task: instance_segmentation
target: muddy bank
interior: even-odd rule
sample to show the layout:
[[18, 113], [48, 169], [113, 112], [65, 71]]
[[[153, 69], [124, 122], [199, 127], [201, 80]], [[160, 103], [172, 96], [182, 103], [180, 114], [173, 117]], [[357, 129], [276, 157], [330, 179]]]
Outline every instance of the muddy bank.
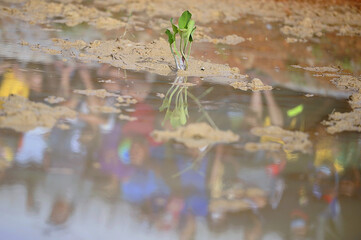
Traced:
[[327, 132], [331, 134], [333, 134], [345, 131], [356, 131], [361, 132], [361, 109], [354, 109], [353, 111], [344, 113], [336, 112], [329, 115], [329, 119], [326, 121], [321, 122], [326, 126], [327, 126]]
[[328, 120], [322, 122], [327, 128], [327, 133], [333, 134], [345, 131], [356, 131], [361, 132], [361, 87], [361, 78], [353, 76], [347, 75], [342, 75], [337, 78], [333, 78], [331, 81], [337, 88], [348, 91], [352, 94], [348, 102], [353, 110], [350, 112], [343, 113], [337, 112], [331, 113]]
[[137, 43], [127, 40], [118, 38], [114, 40], [102, 41], [98, 40], [88, 43], [81, 41], [68, 41], [61, 39], [52, 39], [55, 47], [62, 47], [61, 53], [64, 57], [71, 56], [83, 61], [96, 61], [102, 63], [107, 63], [115, 67], [119, 67], [128, 70], [145, 71], [162, 75], [178, 74], [180, 76], [215, 77], [226, 77], [234, 79], [239, 79], [247, 77], [241, 74], [238, 68], [222, 64], [217, 64], [206, 61], [197, 60], [193, 58], [189, 58], [189, 68], [185, 71], [175, 71], [175, 65], [173, 57], [170, 51], [168, 42], [162, 38], [160, 38], [149, 43]]
[[356, 131], [361, 132], [361, 113], [359, 108], [361, 107], [361, 78], [343, 73], [343, 69], [334, 67], [312, 67], [306, 66], [292, 65], [292, 67], [302, 69], [306, 71], [322, 73], [314, 76], [321, 77], [333, 77], [330, 81], [339, 89], [347, 92], [351, 95], [348, 102], [353, 110], [350, 112], [342, 113], [338, 112], [334, 112], [330, 114], [328, 120], [322, 121], [322, 124], [328, 127], [326, 129], [328, 133], [333, 134], [342, 132], [347, 131]]
[[25, 98], [18, 96], [14, 95], [6, 98], [0, 98], [0, 128], [10, 128], [22, 132], [28, 131], [37, 127], [41, 127], [52, 128], [56, 123], [60, 119], [71, 118], [75, 118], [77, 114], [76, 112], [66, 107], [59, 106], [57, 107], [52, 107], [42, 103], [34, 102], [30, 101]]
[[153, 138], [158, 142], [165, 142], [170, 140], [174, 140], [178, 142], [183, 143], [186, 147], [191, 148], [199, 148], [204, 147], [211, 144], [218, 143], [229, 143], [234, 142], [239, 140], [239, 136], [235, 134], [230, 131], [223, 131], [212, 128], [209, 124], [202, 122], [204, 123], [196, 123], [190, 124], [184, 127], [180, 127], [176, 130], [172, 131], [164, 130], [156, 130], [152, 132]]

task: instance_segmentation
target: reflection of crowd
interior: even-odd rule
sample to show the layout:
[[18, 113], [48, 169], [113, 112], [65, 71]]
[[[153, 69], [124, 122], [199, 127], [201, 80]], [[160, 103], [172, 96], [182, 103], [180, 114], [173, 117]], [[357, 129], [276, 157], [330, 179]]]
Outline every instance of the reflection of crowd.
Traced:
[[[26, 211], [39, 214], [47, 235], [59, 232], [65, 234], [84, 218], [98, 214], [106, 216], [107, 221], [122, 213], [113, 209], [118, 204], [126, 204], [132, 207], [138, 221], [143, 224], [138, 228], [155, 229], [162, 232], [177, 232], [181, 239], [195, 239], [201, 224], [205, 223], [212, 234], [218, 235], [231, 229], [245, 239], [330, 239], [329, 235], [339, 236], [352, 227], [342, 225], [344, 218], [341, 213], [346, 201], [352, 201], [360, 197], [360, 155], [357, 143], [341, 145], [336, 149], [333, 142], [329, 142], [330, 137], [319, 129], [320, 136], [316, 142], [314, 159], [301, 155], [295, 157], [285, 152], [277, 153], [258, 152], [253, 155], [242, 151], [232, 146], [217, 145], [203, 157], [203, 149], [186, 149], [181, 145], [161, 144], [153, 141], [150, 134], [158, 125], [162, 118], [149, 102], [153, 101], [151, 94], [154, 79], [146, 74], [146, 79], [139, 79], [140, 74], [128, 74], [112, 67], [102, 67], [97, 70], [89, 69], [79, 63], [72, 66], [59, 62], [52, 66], [37, 65], [38, 71], [21, 71], [17, 63], [9, 62], [1, 66], [0, 96], [18, 94], [33, 100], [40, 100], [49, 95], [63, 97], [67, 100], [61, 104], [77, 110], [79, 114], [77, 119], [68, 121], [70, 129], [54, 129], [37, 128], [22, 134], [0, 129], [0, 194], [5, 194], [2, 187], [17, 184], [24, 184]], [[240, 125], [244, 127], [274, 125], [290, 129], [298, 129], [303, 126], [304, 114], [289, 119], [271, 92], [251, 94], [251, 112]], [[113, 99], [103, 99], [72, 94], [72, 89], [95, 89], [104, 88], [111, 92], [132, 96], [138, 101], [128, 114], [138, 119], [134, 121], [119, 121], [116, 114], [95, 114], [90, 112], [90, 107], [96, 105], [114, 105]], [[110, 205], [110, 210], [99, 209], [98, 213], [92, 208], [100, 198], [103, 202], [99, 205]], [[229, 114], [225, 124], [237, 122]], [[95, 82], [101, 79], [109, 79], [117, 83]], [[190, 168], [200, 156], [200, 161], [194, 167]], [[48, 71], [57, 77], [49, 78]], [[263, 94], [267, 104], [261, 103]]]

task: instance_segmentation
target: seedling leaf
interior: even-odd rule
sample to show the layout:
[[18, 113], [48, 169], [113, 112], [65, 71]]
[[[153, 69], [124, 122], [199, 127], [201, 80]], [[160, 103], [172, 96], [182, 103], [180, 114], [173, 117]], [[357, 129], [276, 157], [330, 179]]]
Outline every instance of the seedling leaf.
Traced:
[[193, 33], [196, 28], [197, 27], [194, 27], [189, 36], [189, 42], [193, 42]]
[[186, 115], [185, 111], [183, 107], [181, 107], [180, 112], [180, 123], [181, 125], [185, 125], [187, 121], [186, 116]]
[[180, 29], [186, 29], [188, 25], [188, 23], [191, 18], [192, 14], [187, 10], [188, 11], [184, 11], [178, 21], [178, 25]]
[[179, 32], [178, 27], [174, 24], [173, 23], [173, 18], [170, 19], [170, 20], [174, 34], [174, 36]]
[[165, 32], [168, 36], [168, 40], [169, 44], [170, 44], [174, 43], [175, 39], [174, 35], [173, 35], [169, 29], [168, 28]]
[[194, 30], [195, 22], [194, 20], [189, 20], [187, 28], [187, 39], [189, 39], [189, 37], [193, 31]]

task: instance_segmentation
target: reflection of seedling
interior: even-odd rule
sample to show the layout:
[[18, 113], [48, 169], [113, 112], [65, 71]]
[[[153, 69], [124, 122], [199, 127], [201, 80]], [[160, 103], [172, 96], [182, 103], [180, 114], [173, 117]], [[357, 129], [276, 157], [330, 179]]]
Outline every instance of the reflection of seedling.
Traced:
[[[173, 84], [166, 94], [165, 99], [164, 97], [163, 103], [159, 110], [162, 111], [166, 109], [166, 114], [163, 123], [169, 119], [172, 126], [177, 127], [186, 124], [188, 116], [188, 112], [187, 91], [187, 87], [181, 84], [186, 82], [183, 77], [177, 77]], [[174, 97], [175, 99], [175, 105], [172, 111], [171, 109], [171, 104]]]
[[[170, 20], [172, 26], [173, 32], [168, 29], [164, 32], [168, 35], [168, 40], [172, 54], [174, 58], [177, 69], [184, 70], [188, 69], [188, 60], [190, 53], [191, 49], [191, 45], [193, 41], [193, 36], [192, 38], [193, 33], [196, 28], [195, 25], [195, 21], [191, 19], [192, 14], [188, 11], [184, 11], [181, 16], [178, 20], [178, 27], [173, 23], [173, 19]], [[176, 38], [177, 33], [180, 37], [179, 44], [179, 49], [177, 49]]]
[[[205, 118], [214, 129], [218, 129], [214, 122], [208, 114], [203, 108], [199, 100], [203, 97], [210, 93], [213, 89], [213, 87], [207, 89], [204, 93], [197, 97], [196, 97], [188, 91], [187, 82], [187, 78], [178, 76], [175, 80], [170, 88], [167, 92], [163, 100], [163, 103], [159, 109], [162, 113], [162, 111], [166, 110], [166, 113], [162, 125], [165, 121], [169, 120], [172, 126], [176, 128], [176, 127], [184, 125], [187, 123], [187, 118], [189, 117], [188, 108], [188, 96], [196, 103], [199, 109], [203, 116], [198, 120]], [[171, 106], [173, 99], [175, 99], [175, 105], [172, 110]]]

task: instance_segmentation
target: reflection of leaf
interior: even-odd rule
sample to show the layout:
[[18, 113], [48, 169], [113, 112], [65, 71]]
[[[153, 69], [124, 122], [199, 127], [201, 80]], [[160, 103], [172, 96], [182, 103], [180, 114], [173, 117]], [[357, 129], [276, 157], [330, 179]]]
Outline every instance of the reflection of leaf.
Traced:
[[180, 111], [181, 109], [180, 116], [180, 123], [181, 125], [185, 125], [187, 121], [185, 111], [182, 105], [181, 107]]
[[173, 127], [177, 127], [181, 124], [179, 124], [180, 122], [180, 118], [179, 113], [176, 108], [171, 114], [170, 117], [170, 122]]
[[166, 113], [163, 121], [162, 124], [163, 125], [166, 120], [170, 119], [170, 116], [171, 112], [170, 111], [166, 111]]
[[170, 104], [170, 102], [168, 98], [169, 97], [165, 97], [163, 100], [161, 107], [159, 109], [160, 113], [161, 112], [168, 108]]

